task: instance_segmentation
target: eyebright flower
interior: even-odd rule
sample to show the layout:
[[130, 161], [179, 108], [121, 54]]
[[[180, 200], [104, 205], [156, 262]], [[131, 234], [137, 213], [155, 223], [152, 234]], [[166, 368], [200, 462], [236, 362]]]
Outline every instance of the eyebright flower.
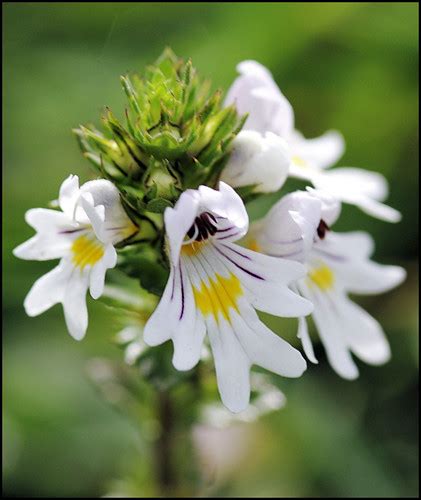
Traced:
[[[363, 294], [376, 294], [390, 290], [400, 284], [405, 279], [405, 271], [402, 267], [381, 265], [370, 260], [374, 247], [372, 238], [365, 232], [334, 233], [329, 229], [339, 216], [340, 206], [337, 201], [319, 191], [309, 188], [308, 192], [294, 192], [282, 198], [261, 221], [257, 221], [250, 231], [252, 247], [269, 255], [304, 263], [307, 267], [307, 276], [298, 280], [293, 289], [313, 302], [314, 308], [312, 316], [332, 367], [342, 377], [353, 380], [359, 374], [351, 352], [366, 363], [376, 365], [385, 363], [390, 357], [390, 348], [380, 324], [364, 310], [348, 298], [348, 293]], [[308, 331], [306, 319], [302, 317], [299, 321], [298, 335], [301, 339], [306, 355], [310, 361], [317, 363]]]
[[24, 306], [28, 316], [36, 316], [44, 312], [57, 303], [62, 303], [67, 327], [71, 335], [78, 340], [84, 337], [88, 323], [88, 316], [85, 295], [89, 287], [91, 296], [96, 299], [102, 295], [106, 271], [116, 265], [117, 256], [113, 245], [127, 238], [137, 230], [121, 206], [118, 191], [112, 183], [106, 180], [98, 180], [87, 182], [80, 189], [78, 177], [71, 175], [61, 185], [58, 202], [61, 211], [41, 208], [28, 210], [25, 216], [26, 222], [36, 230], [36, 235], [14, 249], [14, 255], [25, 260], [40, 260], [61, 259], [59, 265], [35, 282], [25, 299]]
[[221, 176], [221, 180], [233, 187], [239, 187], [255, 185], [254, 192], [273, 192], [279, 190], [287, 179], [290, 161], [289, 149], [285, 140], [269, 131], [263, 135], [258, 132], [250, 130], [246, 130], [239, 133], [233, 141], [233, 147], [227, 164], [223, 170]]
[[262, 133], [271, 132], [285, 139], [290, 147], [291, 160], [289, 176], [311, 181], [314, 186], [331, 194], [341, 201], [358, 206], [362, 210], [370, 215], [389, 222], [397, 222], [402, 217], [398, 211], [382, 203], [388, 197], [388, 187], [386, 179], [379, 173], [348, 167], [336, 168], [330, 171], [325, 170], [337, 162], [344, 152], [344, 139], [338, 131], [329, 131], [317, 138], [307, 139], [294, 128], [294, 113], [291, 105], [276, 84], [271, 73], [257, 61], [242, 61], [237, 67], [240, 76], [236, 79], [227, 94], [225, 102], [228, 106], [234, 103], [240, 114], [249, 113], [249, 116], [242, 130], [252, 130]]
[[298, 263], [266, 256], [237, 246], [234, 242], [246, 234], [248, 227], [248, 217], [241, 198], [227, 184], [220, 182], [218, 191], [202, 185], [196, 190], [189, 189], [181, 195], [174, 208], [167, 208], [164, 215], [170, 266], [169, 279], [160, 302], [145, 327], [144, 340], [149, 346], [157, 345], [171, 339], [174, 345], [173, 365], [179, 370], [189, 370], [197, 364], [200, 358], [205, 335], [208, 334], [215, 363], [218, 386], [223, 403], [233, 412], [242, 411], [248, 405], [250, 394], [249, 372], [252, 364], [256, 364], [280, 375], [298, 378], [306, 368], [306, 363], [299, 352], [265, 326], [257, 316], [256, 309], [280, 316], [292, 317], [308, 315], [312, 309], [311, 303], [291, 291], [287, 285], [304, 275], [304, 267]]

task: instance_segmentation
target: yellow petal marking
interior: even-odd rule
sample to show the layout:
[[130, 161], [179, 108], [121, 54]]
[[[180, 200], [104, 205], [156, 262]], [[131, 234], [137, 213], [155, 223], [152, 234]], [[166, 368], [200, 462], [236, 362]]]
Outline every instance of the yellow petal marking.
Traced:
[[192, 256], [194, 255], [201, 250], [202, 245], [206, 243], [206, 241], [203, 241], [199, 242], [195, 241], [189, 244], [181, 246], [181, 252], [186, 255], [188, 256]]
[[75, 267], [79, 267], [82, 269], [88, 265], [92, 266], [100, 260], [104, 254], [104, 248], [102, 244], [95, 238], [90, 238], [84, 235], [83, 235], [74, 240], [72, 245], [71, 250], [73, 254], [72, 261]]
[[252, 238], [254, 239], [250, 239], [247, 245], [248, 248], [253, 251], [257, 252], [261, 252], [261, 248], [259, 244], [257, 243], [256, 239]]
[[303, 168], [308, 168], [309, 165], [308, 164], [304, 159], [299, 156], [296, 156], [296, 155], [292, 157], [292, 162], [297, 166]]
[[238, 298], [243, 295], [243, 290], [239, 279], [234, 274], [230, 273], [230, 277], [226, 278], [216, 273], [214, 277], [209, 279], [209, 284], [201, 280], [200, 289], [193, 287], [193, 292], [196, 306], [204, 316], [213, 315], [218, 323], [220, 314], [230, 323], [230, 308], [239, 312], [237, 302]]
[[318, 288], [324, 291], [328, 290], [333, 287], [334, 281], [334, 275], [331, 269], [324, 264], [315, 268], [309, 272], [309, 278], [311, 284], [315, 284]]

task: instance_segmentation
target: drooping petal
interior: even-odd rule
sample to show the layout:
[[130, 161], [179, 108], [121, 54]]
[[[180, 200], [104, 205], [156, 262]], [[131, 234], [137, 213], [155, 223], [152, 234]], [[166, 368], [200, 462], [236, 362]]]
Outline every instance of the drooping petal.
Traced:
[[68, 280], [69, 280], [71, 269], [63, 260], [55, 268], [38, 279], [31, 288], [26, 297], [24, 303], [25, 312], [30, 316], [36, 316], [41, 314], [56, 304], [61, 302], [63, 299]]
[[77, 268], [73, 268], [65, 290], [63, 300], [62, 300], [65, 319], [68, 330], [71, 336], [76, 340], [81, 340], [85, 336], [88, 324], [88, 314], [86, 300], [86, 295], [89, 284], [89, 273], [87, 269], [82, 271]]
[[351, 301], [345, 295], [337, 301], [338, 315], [338, 327], [341, 328], [351, 351], [363, 361], [369, 364], [378, 365], [386, 363], [391, 358], [390, 346], [379, 323], [361, 307]]
[[117, 260], [117, 255], [116, 251], [113, 246], [110, 244], [106, 246], [102, 259], [92, 267], [89, 277], [89, 283], [90, 293], [92, 298], [97, 299], [103, 294], [104, 288], [105, 277], [107, 269], [115, 267]]
[[274, 81], [272, 76], [268, 69], [256, 61], [249, 60], [242, 62], [236, 67], [240, 75], [234, 82], [227, 94], [225, 102], [226, 105], [235, 104], [237, 110], [240, 115], [248, 113], [248, 117], [243, 130], [254, 130], [262, 133], [270, 131], [287, 139], [294, 126], [294, 113], [291, 105]]
[[314, 287], [311, 289], [301, 281], [299, 285], [300, 292], [306, 297], [314, 303], [314, 309], [312, 316], [325, 349], [328, 360], [333, 369], [342, 377], [346, 379], [352, 380], [358, 377], [359, 372], [350, 352], [348, 341], [343, 331], [341, 323], [337, 321], [336, 312], [336, 297], [320, 292]]
[[315, 356], [313, 346], [308, 330], [308, 326], [307, 321], [305, 317], [298, 317], [298, 328], [297, 337], [301, 340], [304, 351], [308, 359], [315, 364], [319, 364]]
[[223, 170], [221, 176], [221, 180], [233, 187], [237, 187], [255, 185], [255, 192], [274, 192], [281, 188], [287, 178], [290, 161], [289, 150], [286, 141], [272, 133], [268, 132], [264, 135], [254, 131], [246, 130], [239, 133], [233, 141], [233, 148], [227, 164]]
[[218, 326], [211, 316], [206, 321], [207, 329], [214, 360], [218, 387], [222, 401], [227, 408], [234, 413], [242, 412], [248, 405], [250, 397], [250, 372], [251, 362], [246, 354], [228, 322], [223, 319]]

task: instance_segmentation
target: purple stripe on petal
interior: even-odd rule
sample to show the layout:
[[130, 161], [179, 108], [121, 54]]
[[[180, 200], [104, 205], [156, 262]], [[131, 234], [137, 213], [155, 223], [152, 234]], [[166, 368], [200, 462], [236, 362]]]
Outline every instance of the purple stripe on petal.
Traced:
[[175, 284], [175, 271], [173, 274], [172, 287], [171, 298], [170, 300], [172, 301], [174, 296]]
[[244, 272], [257, 279], [265, 281], [265, 280], [263, 277], [256, 274], [248, 270], [241, 266], [236, 262], [228, 256], [217, 247], [215, 245], [215, 249], [223, 256], [238, 268]]
[[222, 244], [223, 247], [229, 250], [230, 250], [240, 256], [248, 260], [252, 260], [249, 256], [242, 253], [231, 247], [224, 244]]
[[230, 226], [230, 227], [223, 229], [218, 229], [217, 232], [219, 233], [228, 231], [236, 228], [236, 226]]
[[235, 236], [241, 233], [239, 232], [241, 231], [235, 231], [234, 233], [226, 235], [222, 237], [219, 237], [216, 239], [220, 240], [224, 240]]

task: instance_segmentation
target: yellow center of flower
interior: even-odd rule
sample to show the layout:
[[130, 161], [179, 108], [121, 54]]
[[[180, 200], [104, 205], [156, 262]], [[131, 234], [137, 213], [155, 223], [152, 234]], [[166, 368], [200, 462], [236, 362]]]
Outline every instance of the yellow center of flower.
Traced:
[[292, 162], [296, 165], [300, 167], [307, 167], [308, 165], [306, 161], [302, 158], [299, 156], [296, 155], [292, 156]]
[[230, 277], [226, 278], [216, 273], [214, 278], [209, 278], [209, 284], [201, 281], [200, 289], [193, 288], [193, 292], [196, 306], [204, 316], [213, 315], [216, 321], [219, 322], [219, 315], [222, 315], [230, 323], [230, 309], [238, 310], [237, 299], [243, 295], [243, 290], [239, 279], [230, 272]]
[[104, 254], [104, 248], [102, 244], [95, 238], [90, 238], [84, 235], [83, 235], [74, 240], [71, 249], [73, 255], [72, 260], [73, 264], [77, 267], [83, 268], [88, 265], [92, 266], [100, 260]]
[[195, 241], [191, 243], [186, 245], [183, 245], [181, 249], [182, 253], [188, 256], [192, 256], [194, 255], [201, 250], [202, 245], [206, 243], [206, 241], [201, 241], [199, 242]]
[[319, 288], [324, 291], [328, 290], [333, 287], [334, 279], [334, 275], [331, 269], [324, 264], [309, 272], [309, 278], [311, 283], [316, 285]]
[[261, 248], [259, 244], [257, 243], [256, 239], [250, 239], [247, 245], [250, 250], [257, 252], [261, 252]]

